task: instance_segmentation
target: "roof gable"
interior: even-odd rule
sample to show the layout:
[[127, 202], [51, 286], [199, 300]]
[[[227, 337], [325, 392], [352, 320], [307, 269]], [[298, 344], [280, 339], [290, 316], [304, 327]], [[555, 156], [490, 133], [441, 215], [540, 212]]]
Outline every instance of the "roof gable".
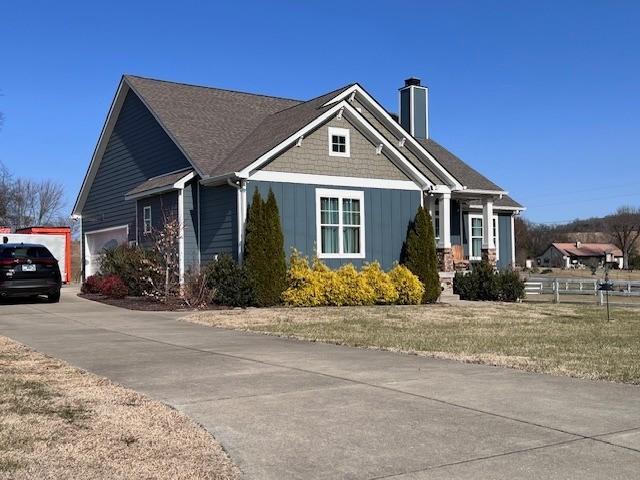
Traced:
[[124, 79], [127, 83], [140, 97], [183, 150], [203, 176], [210, 176], [217, 172], [227, 157], [265, 118], [274, 113], [299, 104], [301, 101], [163, 81], [126, 75]]

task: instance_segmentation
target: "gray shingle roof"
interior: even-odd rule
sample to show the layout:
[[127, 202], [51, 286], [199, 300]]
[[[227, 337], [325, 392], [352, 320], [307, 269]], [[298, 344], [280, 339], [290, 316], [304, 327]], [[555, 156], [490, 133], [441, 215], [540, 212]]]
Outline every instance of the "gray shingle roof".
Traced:
[[[302, 128], [331, 107], [323, 107], [324, 103], [354, 85], [350, 84], [308, 101], [303, 101], [172, 82], [125, 75], [125, 81], [143, 101], [204, 176], [218, 176], [233, 173], [246, 167], [263, 154]], [[461, 183], [471, 189], [503, 190], [435, 141], [418, 139], [424, 148]], [[522, 207], [517, 202], [505, 195], [495, 206]], [[128, 193], [133, 194], [141, 188], [150, 189], [146, 182]]]
[[[464, 186], [470, 189], [491, 190], [503, 191], [504, 189], [494, 183], [451, 152], [433, 140], [431, 139], [418, 139], [419, 143], [450, 173]], [[504, 195], [502, 199], [495, 201], [494, 206], [513, 207], [522, 208], [520, 204], [508, 195]]]
[[159, 188], [168, 187], [179, 181], [193, 171], [192, 169], [185, 169], [178, 171], [169, 173], [148, 179], [144, 182], [133, 189], [126, 193], [126, 196], [130, 196], [135, 195]]
[[237, 171], [247, 166], [262, 155], [285, 140], [311, 122], [321, 114], [330, 109], [333, 105], [322, 107], [325, 103], [352, 86], [348, 85], [336, 90], [273, 114], [267, 117], [229, 154], [227, 158], [219, 167], [222, 172], [230, 172]]
[[170, 82], [126, 75], [125, 80], [134, 91], [148, 106], [200, 171], [205, 175], [214, 175], [221, 174], [219, 167], [234, 148], [241, 142], [268, 116], [274, 113], [302, 103], [297, 100], [287, 99]]

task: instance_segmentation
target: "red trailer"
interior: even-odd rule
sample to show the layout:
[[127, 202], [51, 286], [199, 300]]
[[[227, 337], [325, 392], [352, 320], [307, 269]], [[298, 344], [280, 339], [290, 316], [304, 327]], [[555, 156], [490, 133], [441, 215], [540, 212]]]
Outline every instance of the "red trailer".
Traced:
[[47, 235], [65, 236], [65, 244], [64, 267], [65, 273], [62, 279], [63, 282], [69, 284], [71, 279], [71, 231], [70, 227], [41, 227], [36, 226], [32, 227], [29, 227], [16, 230], [16, 234]]

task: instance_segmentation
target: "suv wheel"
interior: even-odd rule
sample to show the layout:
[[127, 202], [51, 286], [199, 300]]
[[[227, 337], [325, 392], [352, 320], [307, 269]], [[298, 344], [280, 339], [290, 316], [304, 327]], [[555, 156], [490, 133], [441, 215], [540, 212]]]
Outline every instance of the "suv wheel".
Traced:
[[53, 293], [47, 295], [49, 303], [58, 303], [60, 300], [60, 290], [57, 291]]

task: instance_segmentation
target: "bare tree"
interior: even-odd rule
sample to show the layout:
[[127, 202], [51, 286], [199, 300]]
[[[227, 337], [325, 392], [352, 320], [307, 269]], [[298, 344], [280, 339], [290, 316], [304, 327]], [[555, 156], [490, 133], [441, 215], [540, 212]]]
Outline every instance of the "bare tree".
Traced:
[[616, 246], [622, 250], [623, 254], [625, 270], [629, 268], [629, 258], [640, 236], [640, 208], [626, 206], [620, 208], [612, 215], [605, 218], [605, 224], [609, 235]]
[[19, 178], [9, 180], [3, 189], [7, 198], [6, 200], [5, 223], [14, 228], [19, 228], [36, 225], [45, 225], [57, 222], [61, 215], [64, 204], [64, 190], [61, 184], [52, 180], [35, 181], [28, 179]]
[[179, 294], [180, 283], [179, 244], [181, 236], [181, 225], [176, 215], [172, 214], [167, 214], [163, 212], [164, 220], [161, 228], [153, 229], [151, 236], [153, 243], [152, 248], [158, 258], [159, 263], [156, 267], [158, 273], [162, 273], [164, 280], [164, 286], [155, 286], [156, 295], [163, 298], [165, 303], [171, 295]]
[[7, 224], [6, 216], [8, 211], [8, 207], [10, 196], [10, 187], [12, 183], [12, 179], [10, 174], [8, 170], [1, 161], [0, 164], [0, 226]]

